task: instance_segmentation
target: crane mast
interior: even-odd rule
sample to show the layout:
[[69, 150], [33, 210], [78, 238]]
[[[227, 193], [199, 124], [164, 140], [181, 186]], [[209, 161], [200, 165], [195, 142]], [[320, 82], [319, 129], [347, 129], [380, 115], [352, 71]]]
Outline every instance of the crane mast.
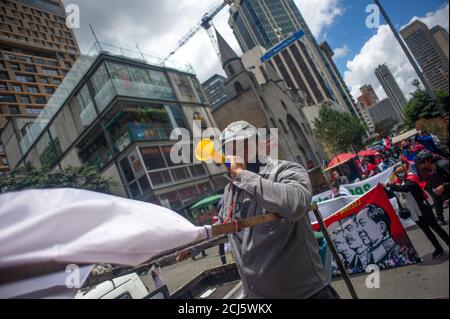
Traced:
[[161, 64], [163, 65], [180, 49], [194, 36], [199, 32], [202, 28], [206, 30], [216, 52], [220, 59], [220, 54], [214, 32], [211, 29], [212, 25], [212, 21], [216, 15], [220, 13], [222, 9], [224, 9], [227, 4], [230, 4], [234, 1], [230, 0], [226, 0], [219, 5], [203, 16], [199, 23], [198, 23], [187, 32], [177, 43], [175, 47], [171, 50], [169, 54], [162, 59]]

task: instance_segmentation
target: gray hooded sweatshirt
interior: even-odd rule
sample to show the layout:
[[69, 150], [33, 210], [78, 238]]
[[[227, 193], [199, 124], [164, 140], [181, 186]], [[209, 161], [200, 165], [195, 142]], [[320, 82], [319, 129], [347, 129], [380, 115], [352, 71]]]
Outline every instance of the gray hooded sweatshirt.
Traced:
[[267, 224], [245, 229], [237, 233], [228, 235], [243, 284], [245, 297], [252, 299], [288, 299], [293, 298], [304, 299], [309, 298], [328, 285], [319, 253], [318, 243], [315, 238], [308, 215], [308, 208], [311, 202], [312, 194], [310, 179], [305, 169], [300, 164], [284, 161], [275, 161], [269, 158], [267, 164], [262, 167], [259, 174], [245, 170], [236, 179], [225, 188], [223, 206], [219, 213], [219, 218], [223, 223], [229, 216], [237, 220], [275, 212], [283, 218]]

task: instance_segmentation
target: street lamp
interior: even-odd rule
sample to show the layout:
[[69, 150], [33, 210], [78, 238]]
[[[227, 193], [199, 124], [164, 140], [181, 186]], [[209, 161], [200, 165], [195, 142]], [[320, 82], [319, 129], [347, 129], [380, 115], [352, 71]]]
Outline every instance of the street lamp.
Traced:
[[427, 92], [430, 96], [442, 117], [445, 117], [445, 112], [438, 100], [434, 92], [429, 85], [427, 80], [423, 74], [422, 71], [412, 55], [411, 54], [403, 40], [398, 32], [394, 26], [387, 13], [384, 9], [379, 0], [374, 0], [376, 5], [377, 5], [385, 20], [391, 29], [395, 37], [399, 43], [415, 71], [418, 75], [425, 88]]

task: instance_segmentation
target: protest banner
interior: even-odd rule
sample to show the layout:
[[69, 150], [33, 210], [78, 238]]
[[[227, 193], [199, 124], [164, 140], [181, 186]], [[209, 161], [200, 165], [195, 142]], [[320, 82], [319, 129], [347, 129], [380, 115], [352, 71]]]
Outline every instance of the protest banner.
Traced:
[[[380, 173], [365, 180], [358, 182], [350, 184], [342, 185], [339, 187], [348, 189], [352, 195], [356, 196], [360, 196], [366, 193], [376, 186], [377, 184], [382, 183], [387, 183], [394, 171], [394, 166], [385, 171]], [[313, 203], [319, 203], [326, 200], [330, 199], [331, 191], [327, 191], [320, 194], [313, 196]]]
[[[337, 251], [349, 274], [366, 272], [367, 266], [375, 265], [382, 269], [390, 268], [417, 263], [420, 259], [385, 192], [382, 186], [378, 185], [364, 195], [356, 199], [338, 211], [324, 218], [324, 222], [330, 234]], [[333, 275], [339, 274], [335, 261], [333, 261], [332, 271]], [[318, 222], [313, 222], [313, 229], [319, 230]], [[346, 202], [349, 198], [341, 200]]]

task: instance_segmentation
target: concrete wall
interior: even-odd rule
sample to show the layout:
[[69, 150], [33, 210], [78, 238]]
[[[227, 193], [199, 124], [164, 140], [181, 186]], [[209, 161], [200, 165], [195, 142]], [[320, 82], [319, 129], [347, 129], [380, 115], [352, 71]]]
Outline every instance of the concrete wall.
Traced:
[[121, 180], [120, 177], [118, 170], [115, 164], [114, 163], [109, 167], [101, 174], [103, 178], [110, 180], [110, 189], [113, 195], [124, 197], [127, 197], [127, 195]]

